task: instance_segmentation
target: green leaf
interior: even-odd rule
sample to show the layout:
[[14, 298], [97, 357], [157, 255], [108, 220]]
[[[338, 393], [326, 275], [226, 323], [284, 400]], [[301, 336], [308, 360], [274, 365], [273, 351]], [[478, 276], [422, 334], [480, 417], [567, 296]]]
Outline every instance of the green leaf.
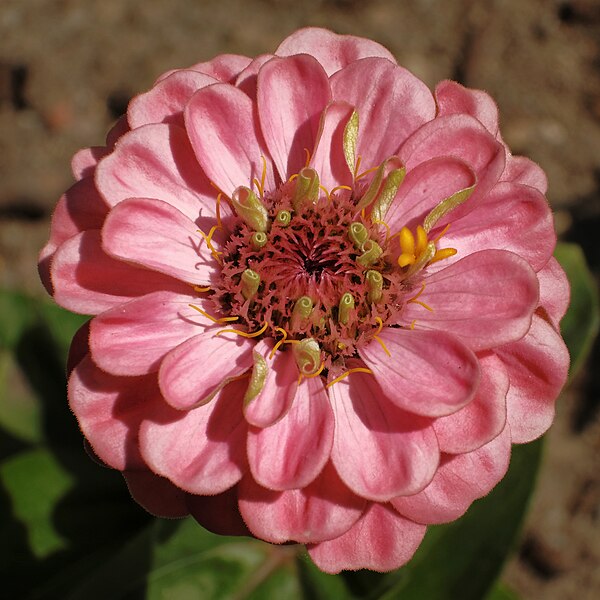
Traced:
[[570, 375], [572, 378], [582, 365], [588, 355], [599, 329], [600, 323], [598, 293], [594, 279], [587, 266], [585, 258], [579, 245], [567, 243], [561, 243], [556, 246], [555, 256], [565, 271], [571, 286], [571, 302], [568, 310], [561, 323], [561, 331], [571, 355]]

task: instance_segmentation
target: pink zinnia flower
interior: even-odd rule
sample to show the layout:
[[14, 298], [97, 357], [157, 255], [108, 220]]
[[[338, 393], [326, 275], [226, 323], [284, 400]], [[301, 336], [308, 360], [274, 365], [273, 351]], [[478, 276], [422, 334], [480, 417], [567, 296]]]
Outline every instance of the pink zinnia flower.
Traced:
[[487, 94], [444, 80], [433, 93], [375, 42], [311, 28], [292, 34], [274, 54], [251, 58], [228, 55], [162, 76], [151, 90], [132, 99], [125, 118], [109, 134], [106, 146], [79, 151], [72, 161], [77, 182], [58, 203], [40, 265], [41, 277], [59, 305], [94, 317], [73, 342], [68, 400], [92, 449], [104, 463], [123, 472], [134, 498], [153, 514], [175, 517], [191, 514], [205, 527], [218, 533], [251, 535], [273, 543], [299, 541], [322, 570], [333, 573], [346, 569], [392, 570], [411, 559], [429, 524], [452, 521], [495, 486], [508, 469], [511, 443], [525, 443], [543, 434], [553, 421], [555, 399], [565, 381], [569, 358], [557, 326], [568, 305], [568, 281], [552, 256], [555, 238], [543, 171], [528, 159], [512, 156], [499, 135], [497, 107]]

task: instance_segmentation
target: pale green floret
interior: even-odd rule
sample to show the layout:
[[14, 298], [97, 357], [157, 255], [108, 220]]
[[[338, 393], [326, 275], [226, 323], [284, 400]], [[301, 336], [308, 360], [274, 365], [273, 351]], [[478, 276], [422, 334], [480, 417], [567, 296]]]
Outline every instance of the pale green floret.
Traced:
[[438, 205], [433, 208], [425, 218], [423, 224], [423, 228], [428, 234], [438, 221], [449, 212], [451, 211], [466, 201], [474, 191], [475, 185], [474, 185], [457, 192], [451, 196], [441, 201]]
[[293, 329], [299, 328], [305, 320], [309, 318], [312, 312], [313, 308], [313, 303], [311, 298], [307, 296], [301, 296], [296, 302], [293, 309], [291, 323]]
[[404, 178], [405, 170], [400, 160], [396, 157], [390, 157], [383, 162], [377, 169], [373, 178], [367, 190], [356, 206], [356, 210], [359, 211], [369, 206], [374, 202], [385, 192], [388, 197], [393, 190], [392, 200], [395, 195], [400, 184]]
[[403, 167], [391, 171], [383, 184], [381, 190], [374, 203], [370, 219], [383, 221], [388, 210], [391, 205], [406, 174], [406, 169]]
[[344, 129], [343, 140], [343, 149], [346, 162], [351, 172], [354, 173], [356, 168], [356, 151], [359, 127], [359, 114], [354, 110]]
[[259, 274], [254, 271], [250, 269], [246, 269], [242, 274], [241, 278], [242, 290], [242, 295], [248, 300], [254, 297], [258, 290], [261, 280]]
[[355, 307], [354, 297], [349, 292], [345, 292], [342, 296], [339, 302], [338, 311], [338, 320], [342, 325], [346, 325], [349, 321], [350, 316]]
[[321, 350], [317, 341], [313, 338], [304, 338], [297, 343], [292, 345], [294, 357], [300, 372], [303, 375], [311, 375], [317, 372], [321, 365]]
[[362, 247], [363, 254], [357, 258], [357, 262], [360, 266], [365, 267], [371, 266], [377, 262], [383, 252], [382, 248], [377, 243], [372, 240], [367, 240]]
[[287, 227], [289, 224], [291, 220], [291, 214], [289, 211], [285, 210], [280, 210], [277, 214], [275, 218], [276, 223], [283, 227]]
[[306, 167], [301, 169], [296, 180], [297, 183], [292, 200], [293, 209], [297, 212], [301, 210], [303, 205], [308, 203], [313, 204], [318, 200], [320, 188], [319, 189], [320, 182], [318, 173], [312, 168]]
[[267, 210], [258, 197], [252, 190], [243, 186], [239, 186], [233, 193], [231, 198], [233, 206], [237, 214], [253, 231], [267, 232], [269, 224]]
[[366, 282], [368, 287], [367, 298], [369, 302], [373, 303], [377, 303], [382, 297], [383, 282], [383, 278], [381, 274], [377, 271], [373, 270], [369, 270], [366, 274]]
[[257, 250], [263, 247], [267, 244], [268, 239], [267, 234], [261, 231], [256, 231], [251, 237], [251, 244], [253, 248]]
[[348, 234], [350, 239], [353, 243], [356, 248], [360, 249], [363, 245], [368, 239], [368, 232], [366, 228], [362, 223], [358, 222], [353, 222], [350, 226], [348, 230]]
[[260, 353], [253, 351], [253, 355], [254, 363], [248, 387], [244, 397], [244, 405], [247, 405], [259, 395], [264, 386], [268, 372], [268, 366], [266, 360]]

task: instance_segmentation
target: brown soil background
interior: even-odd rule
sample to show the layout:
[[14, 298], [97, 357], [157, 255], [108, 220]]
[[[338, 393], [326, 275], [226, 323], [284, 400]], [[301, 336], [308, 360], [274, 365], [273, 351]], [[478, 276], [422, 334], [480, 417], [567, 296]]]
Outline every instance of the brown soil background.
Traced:
[[[499, 103], [503, 136], [515, 153], [528, 155], [542, 165], [550, 179], [549, 195], [561, 237], [582, 243], [592, 270], [600, 271], [600, 245], [596, 243], [600, 214], [600, 0], [496, 0], [492, 1], [382, 0], [111, 0], [0, 0], [0, 286], [44, 294], [35, 271], [36, 254], [46, 239], [52, 206], [71, 182], [70, 157], [80, 147], [101, 144], [112, 121], [125, 110], [130, 97], [148, 88], [159, 74], [171, 68], [187, 66], [223, 52], [251, 55], [272, 51], [285, 36], [301, 26], [317, 25], [378, 40], [394, 53], [400, 62], [433, 87], [440, 79], [453, 78], [468, 86], [488, 90]], [[561, 398], [556, 423], [548, 435], [545, 462], [520, 546], [505, 570], [503, 580], [525, 599], [600, 599], [600, 416], [600, 376], [597, 370], [600, 351], [596, 346], [587, 369]]]

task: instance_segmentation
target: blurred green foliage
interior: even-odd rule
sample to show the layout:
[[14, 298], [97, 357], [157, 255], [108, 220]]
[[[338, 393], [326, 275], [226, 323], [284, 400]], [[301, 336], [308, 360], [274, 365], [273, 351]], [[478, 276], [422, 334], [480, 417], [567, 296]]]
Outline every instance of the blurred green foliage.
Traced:
[[[400, 570], [385, 574], [363, 571], [332, 576], [320, 572], [298, 546], [275, 547], [252, 539], [215, 536], [188, 519], [180, 521], [159, 520], [148, 515], [131, 500], [120, 474], [94, 464], [85, 453], [77, 424], [67, 405], [64, 369], [70, 339], [86, 319], [69, 313], [50, 303], [12, 292], [0, 292], [0, 513], [1, 522], [0, 569], [5, 597], [27, 599], [116, 600], [120, 598], [229, 600], [282, 598], [320, 600], [370, 599], [437, 600], [516, 600], [514, 593], [493, 585], [516, 539], [534, 486], [542, 450], [542, 441], [514, 448], [509, 473], [491, 494], [475, 503], [464, 517], [452, 524], [430, 528], [424, 542], [411, 562]], [[578, 246], [560, 245], [556, 254], [566, 270], [573, 289], [572, 304], [563, 322], [563, 334], [572, 354], [572, 373], [583, 364], [598, 329], [598, 300], [595, 286]]]

